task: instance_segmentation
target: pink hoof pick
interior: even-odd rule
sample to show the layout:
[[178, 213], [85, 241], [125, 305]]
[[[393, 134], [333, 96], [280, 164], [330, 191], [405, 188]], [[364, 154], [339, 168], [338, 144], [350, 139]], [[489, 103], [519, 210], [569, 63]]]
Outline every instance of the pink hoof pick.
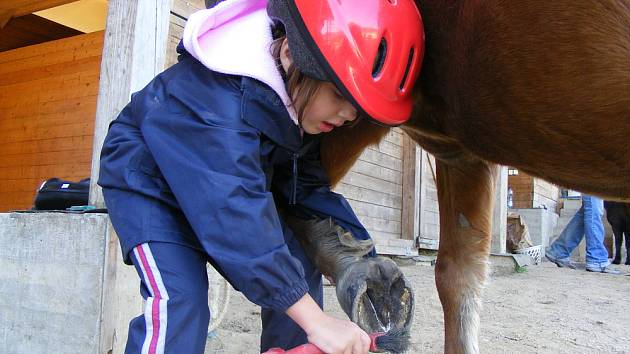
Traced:
[[[370, 334], [371, 343], [370, 346], [370, 352], [377, 353], [387, 352], [394, 353], [401, 353], [405, 351], [409, 343], [409, 336], [407, 331], [401, 330], [389, 330], [391, 331]], [[325, 354], [323, 351], [313, 344], [307, 343], [286, 351], [280, 348], [273, 348], [263, 353], [264, 354]]]

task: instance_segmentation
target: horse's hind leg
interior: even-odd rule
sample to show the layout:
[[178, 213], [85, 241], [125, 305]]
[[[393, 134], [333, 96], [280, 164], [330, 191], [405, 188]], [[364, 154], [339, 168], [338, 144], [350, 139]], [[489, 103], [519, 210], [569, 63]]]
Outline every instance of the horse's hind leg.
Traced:
[[444, 314], [445, 332], [445, 353], [478, 353], [479, 312], [481, 305], [480, 295], [486, 276], [488, 260], [491, 241], [492, 215], [495, 188], [494, 183], [498, 168], [494, 165], [472, 158], [465, 158], [446, 163], [441, 161], [437, 161], [437, 182], [440, 216], [440, 242], [436, 267], [436, 283]]
[[621, 262], [621, 248], [623, 239], [623, 235], [624, 231], [619, 225], [612, 225], [613, 234], [615, 246], [615, 252], [614, 257], [612, 261], [612, 264], [620, 264]]
[[[624, 231], [625, 237], [626, 259], [625, 264], [626, 265], [630, 265], [630, 224], [626, 223], [626, 226]], [[620, 239], [622, 236], [620, 232], [619, 237]], [[619, 246], [618, 252], [620, 252], [620, 248]]]

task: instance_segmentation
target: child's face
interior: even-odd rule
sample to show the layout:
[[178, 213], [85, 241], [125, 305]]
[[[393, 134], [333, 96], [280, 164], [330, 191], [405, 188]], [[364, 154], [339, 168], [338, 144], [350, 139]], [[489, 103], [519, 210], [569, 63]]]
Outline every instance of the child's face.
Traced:
[[[329, 82], [322, 82], [318, 89], [305, 108], [300, 121], [301, 128], [307, 133], [312, 134], [326, 133], [348, 122], [351, 122], [357, 119], [357, 112], [354, 106], [342, 96], [334, 85]], [[286, 73], [293, 62], [292, 61], [288, 45], [288, 41], [285, 37], [280, 52], [280, 62]]]
[[342, 96], [333, 84], [328, 82], [323, 82], [308, 104], [305, 109], [300, 123], [302, 128], [306, 133], [311, 134], [327, 133], [338, 127], [346, 123], [354, 121], [357, 117], [357, 112], [354, 106]]

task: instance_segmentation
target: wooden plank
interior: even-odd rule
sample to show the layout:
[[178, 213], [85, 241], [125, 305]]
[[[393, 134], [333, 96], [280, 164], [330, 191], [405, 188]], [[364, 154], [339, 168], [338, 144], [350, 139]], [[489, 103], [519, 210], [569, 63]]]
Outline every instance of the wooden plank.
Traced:
[[400, 240], [400, 233], [395, 233], [383, 232], [371, 230], [370, 233], [371, 237], [375, 240], [377, 240], [383, 243], [388, 243], [389, 241], [396, 240]]
[[352, 207], [356, 215], [359, 216], [376, 217], [388, 220], [401, 222], [401, 210], [399, 209], [384, 207], [380, 205], [368, 203], [361, 201], [353, 200], [348, 198], [348, 202]]
[[3, 163], [9, 164], [13, 166], [35, 166], [46, 165], [65, 164], [69, 162], [84, 163], [91, 161], [91, 151], [77, 150], [73, 150], [69, 151], [40, 152], [31, 154], [14, 155], [3, 158]]
[[83, 146], [92, 146], [92, 135], [89, 136], [74, 136], [63, 138], [55, 138], [14, 142], [3, 144], [3, 148], [0, 151], [0, 161], [4, 157], [12, 155], [19, 155], [29, 153], [33, 153], [55, 151], [67, 151], [74, 150]]
[[398, 146], [402, 146], [403, 144], [403, 136], [407, 135], [405, 134], [404, 134], [400, 128], [393, 128], [395, 129], [390, 129], [383, 139]]
[[439, 226], [439, 214], [438, 212], [430, 211], [425, 211], [424, 216], [425, 220], [425, 224], [429, 224]]
[[403, 146], [394, 144], [384, 139], [379, 142], [378, 147], [378, 151], [393, 157], [397, 159], [401, 159], [402, 157], [402, 147]]
[[[50, 127], [38, 128], [31, 132], [29, 132], [30, 137], [31, 135], [35, 139], [43, 139], [50, 136], [65, 137], [70, 137], [80, 135], [85, 135], [91, 131], [92, 131], [93, 125], [91, 122], [84, 123], [78, 122], [80, 123], [73, 123]], [[23, 137], [14, 135], [10, 135], [4, 140], [8, 142], [22, 141]]]
[[368, 161], [359, 160], [352, 166], [352, 171], [365, 175], [371, 176], [387, 182], [390, 182], [395, 184], [402, 185], [402, 173], [398, 171], [387, 168]]
[[187, 19], [192, 13], [205, 8], [205, 2], [200, 0], [173, 0], [172, 9], [171, 7], [171, 12], [176, 15]]
[[390, 220], [365, 216], [362, 216], [360, 220], [364, 227], [369, 230], [370, 233], [375, 232], [381, 232], [386, 233], [397, 236], [394, 238], [400, 238], [401, 230], [401, 223], [397, 221]]
[[[3, 120], [32, 119], [36, 116], [41, 115], [49, 115], [62, 114], [69, 111], [78, 112], [86, 112], [95, 110], [97, 97], [95, 94], [94, 96], [80, 97], [71, 97], [61, 101], [49, 102], [43, 102], [40, 104], [31, 104], [22, 107], [18, 110], [12, 110], [4, 113], [2, 117]], [[82, 116], [78, 118], [84, 118]]]
[[413, 242], [409, 240], [395, 239], [382, 239], [380, 237], [376, 239], [375, 246], [377, 253], [381, 255], [391, 255], [408, 256], [417, 255], [417, 251]]
[[[419, 237], [417, 240], [417, 244], [418, 248], [422, 249], [437, 250], [439, 249], [439, 239], [435, 238], [429, 238]], [[436, 233], [439, 231], [435, 230], [434, 232]]]
[[416, 219], [418, 208], [416, 181], [416, 144], [411, 138], [405, 135], [403, 138], [403, 163], [402, 186], [402, 239], [414, 240], [417, 235], [417, 219]]
[[[55, 125], [74, 123], [92, 123], [94, 116], [94, 110], [95, 106], [89, 106], [85, 105], [76, 110], [67, 110], [56, 113], [42, 113], [30, 115], [26, 115], [19, 111], [12, 112], [11, 117], [14, 118], [3, 119], [0, 123], [0, 129], [4, 130], [7, 136], [6, 131], [17, 130], [24, 130], [33, 129]], [[28, 104], [47, 103], [53, 105], [58, 102], [65, 102], [63, 101], [52, 101], [36, 102], [28, 102]]]
[[396, 196], [400, 196], [402, 193], [402, 185], [397, 184], [386, 181], [372, 177], [368, 175], [358, 173], [351, 170], [342, 180], [342, 182], [371, 190], [388, 194]]
[[[420, 230], [420, 237], [424, 239], [431, 239], [436, 240], [436, 245], [439, 238], [439, 208], [435, 178], [435, 158], [431, 155], [425, 152], [424, 152], [422, 157], [424, 169], [422, 178], [423, 184], [423, 189], [421, 196], [423, 204], [422, 209]], [[426, 248], [426, 244], [419, 243], [420, 248]]]
[[497, 170], [495, 178], [495, 190], [492, 229], [491, 252], [496, 253], [506, 253], [507, 213], [507, 206], [508, 172], [506, 166], [497, 166], [496, 169]]
[[64, 164], [57, 164], [53, 165], [49, 164], [44, 164], [40, 166], [20, 166], [0, 167], [0, 179], [10, 179], [18, 176], [29, 179], [44, 179], [53, 176], [64, 178], [67, 176], [84, 176], [80, 178], [84, 178], [89, 175], [91, 161], [82, 163]]
[[78, 58], [91, 57], [99, 54], [102, 47], [104, 32], [100, 31], [91, 33], [39, 44], [38, 45], [20, 48], [0, 53], [0, 64], [8, 64], [6, 65], [0, 65], [0, 73], [4, 73], [41, 66], [43, 62], [50, 64], [73, 61], [74, 58]]
[[[0, 75], [5, 75], [13, 72], [15, 76], [30, 74], [28, 73], [34, 69], [42, 71], [41, 75], [47, 74], [50, 76], [55, 74], [60, 70], [64, 70], [67, 72], [74, 72], [81, 71], [82, 68], [66, 67], [61, 66], [71, 62], [75, 62], [79, 64], [81, 60], [98, 60], [100, 57], [100, 46], [98, 46], [87, 51], [81, 52], [73, 52], [69, 51], [64, 53], [53, 52], [46, 56], [27, 58], [23, 60], [17, 60], [5, 63], [0, 67]], [[52, 66], [49, 70], [43, 70], [46, 65]], [[11, 82], [6, 82], [5, 85]]]
[[[426, 195], [427, 187], [426, 171], [427, 167], [426, 159], [428, 158], [428, 154], [421, 148], [417, 146], [416, 155], [416, 160], [417, 168], [416, 166], [417, 184], [417, 205], [418, 203], [417, 212], [417, 226], [416, 237], [419, 238], [426, 237], [424, 232], [425, 228], [426, 220], [424, 216], [427, 205]], [[418, 244], [419, 248], [422, 245]]]
[[368, 147], [368, 148], [364, 150], [362, 154], [360, 155], [359, 160], [370, 162], [386, 168], [402, 172], [402, 163], [401, 159], [397, 159], [376, 150], [372, 147]]
[[336, 186], [335, 191], [350, 199], [358, 200], [387, 207], [400, 209], [402, 206], [402, 200], [400, 196], [393, 195], [363, 188], [345, 183], [341, 182]]
[[[93, 73], [94, 71], [94, 66], [99, 67], [101, 58], [99, 54], [95, 56], [82, 58], [72, 61], [64, 62], [36, 67], [37, 71], [32, 69], [9, 72], [0, 74], [0, 85], [10, 85], [20, 83], [24, 84], [30, 81], [42, 81], [53, 78], [57, 79], [64, 75], [70, 75], [79, 76], [79, 74], [84, 72]], [[67, 64], [72, 62], [72, 67]], [[98, 74], [98, 68], [96, 72]]]
[[169, 33], [167, 41], [166, 57], [165, 62], [165, 67], [169, 67], [177, 62], [178, 53], [176, 51], [177, 46], [182, 38], [185, 24], [185, 20], [171, 13], [169, 27]]

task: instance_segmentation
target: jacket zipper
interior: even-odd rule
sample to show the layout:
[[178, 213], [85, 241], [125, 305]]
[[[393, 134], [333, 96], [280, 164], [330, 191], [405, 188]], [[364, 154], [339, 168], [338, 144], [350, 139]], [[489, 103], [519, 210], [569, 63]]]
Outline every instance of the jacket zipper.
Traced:
[[297, 194], [298, 172], [298, 163], [299, 153], [293, 153], [292, 156], [292, 193], [290, 203], [290, 205], [295, 205], [297, 202]]

